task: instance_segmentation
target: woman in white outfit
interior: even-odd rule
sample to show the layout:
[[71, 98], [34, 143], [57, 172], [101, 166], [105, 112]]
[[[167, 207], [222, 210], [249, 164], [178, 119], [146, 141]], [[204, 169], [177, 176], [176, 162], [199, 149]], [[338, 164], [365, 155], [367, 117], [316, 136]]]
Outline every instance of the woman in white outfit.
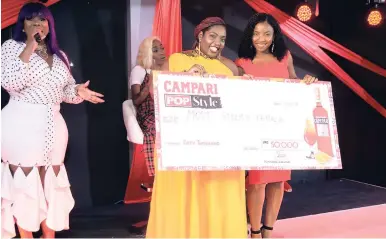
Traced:
[[58, 47], [52, 14], [42, 3], [28, 3], [21, 8], [15, 28], [13, 39], [6, 41], [1, 48], [1, 62], [2, 78], [1, 85], [10, 95], [10, 101], [2, 111], [1, 155], [2, 159], [2, 189], [1, 193], [2, 205], [2, 238], [10, 238], [15, 236], [15, 222], [22, 238], [32, 238], [32, 232], [38, 231], [41, 225], [44, 238], [55, 238], [55, 231], [60, 231], [69, 228], [69, 214], [75, 204], [71, 193], [66, 171], [63, 163], [67, 145], [68, 135], [66, 124], [59, 110], [62, 102], [77, 104], [85, 100], [95, 103], [101, 103], [103, 95], [88, 89], [89, 82], [77, 85], [71, 73], [68, 59]]

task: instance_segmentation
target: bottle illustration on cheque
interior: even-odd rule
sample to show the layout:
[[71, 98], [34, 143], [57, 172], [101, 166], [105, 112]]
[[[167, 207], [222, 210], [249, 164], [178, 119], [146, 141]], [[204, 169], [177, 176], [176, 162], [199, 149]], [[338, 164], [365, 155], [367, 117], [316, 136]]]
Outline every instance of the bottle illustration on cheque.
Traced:
[[[329, 161], [334, 156], [333, 151], [331, 140], [331, 134], [330, 130], [329, 119], [327, 110], [323, 107], [319, 88], [316, 88], [315, 91], [316, 101], [316, 105], [313, 111], [313, 120], [309, 119], [306, 120], [306, 125], [304, 134], [304, 138], [307, 144], [309, 144], [312, 148], [310, 155], [306, 157], [310, 159], [315, 159], [321, 163], [325, 163]], [[317, 149], [315, 149], [314, 144], [317, 144]]]

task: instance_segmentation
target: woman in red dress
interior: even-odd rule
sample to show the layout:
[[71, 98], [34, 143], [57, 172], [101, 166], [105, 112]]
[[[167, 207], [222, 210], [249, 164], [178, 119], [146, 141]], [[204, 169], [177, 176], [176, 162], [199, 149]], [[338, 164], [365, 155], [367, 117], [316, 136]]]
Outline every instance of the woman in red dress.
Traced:
[[[239, 58], [235, 61], [238, 67], [241, 75], [249, 75], [254, 77], [258, 77], [294, 79], [298, 78], [295, 72], [292, 58], [285, 43], [279, 24], [270, 14], [258, 13], [251, 17], [245, 30], [238, 52]], [[281, 206], [284, 192], [284, 182], [291, 179], [291, 171], [285, 170], [254, 170], [249, 172], [249, 184], [247, 187], [247, 205], [251, 226], [251, 231], [252, 237], [257, 238], [261, 237], [266, 238], [270, 237]], [[262, 212], [265, 199], [266, 199], [266, 212], [263, 225], [261, 225]], [[307, 84], [316, 81], [316, 78], [307, 75], [304, 79]]]

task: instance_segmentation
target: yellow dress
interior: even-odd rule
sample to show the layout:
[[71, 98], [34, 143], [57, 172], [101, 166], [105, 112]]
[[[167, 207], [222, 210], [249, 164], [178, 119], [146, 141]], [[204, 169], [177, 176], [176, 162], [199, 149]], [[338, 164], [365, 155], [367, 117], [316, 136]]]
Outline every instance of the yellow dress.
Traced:
[[[245, 171], [210, 171], [204, 172], [160, 171], [156, 171], [151, 203], [150, 214], [147, 229], [146, 238], [247, 238], [247, 225], [245, 199]], [[230, 69], [217, 60], [207, 59], [201, 56], [189, 56], [182, 53], [176, 53], [169, 57], [169, 70], [173, 72], [181, 72], [188, 69], [195, 64], [199, 64], [205, 67], [206, 71], [211, 74], [233, 75]], [[155, 160], [158, 160], [155, 154]]]

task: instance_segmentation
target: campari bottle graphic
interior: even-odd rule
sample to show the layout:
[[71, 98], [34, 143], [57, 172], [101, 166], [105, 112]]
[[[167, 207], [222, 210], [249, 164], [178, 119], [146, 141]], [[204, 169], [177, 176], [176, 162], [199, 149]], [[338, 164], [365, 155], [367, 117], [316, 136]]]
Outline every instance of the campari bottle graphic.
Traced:
[[320, 89], [316, 88], [315, 92], [316, 100], [316, 106], [313, 111], [314, 123], [316, 131], [316, 136], [317, 146], [320, 153], [324, 153], [331, 157], [334, 157], [331, 140], [331, 136], [329, 124], [329, 119], [327, 110], [322, 106], [321, 100]]

